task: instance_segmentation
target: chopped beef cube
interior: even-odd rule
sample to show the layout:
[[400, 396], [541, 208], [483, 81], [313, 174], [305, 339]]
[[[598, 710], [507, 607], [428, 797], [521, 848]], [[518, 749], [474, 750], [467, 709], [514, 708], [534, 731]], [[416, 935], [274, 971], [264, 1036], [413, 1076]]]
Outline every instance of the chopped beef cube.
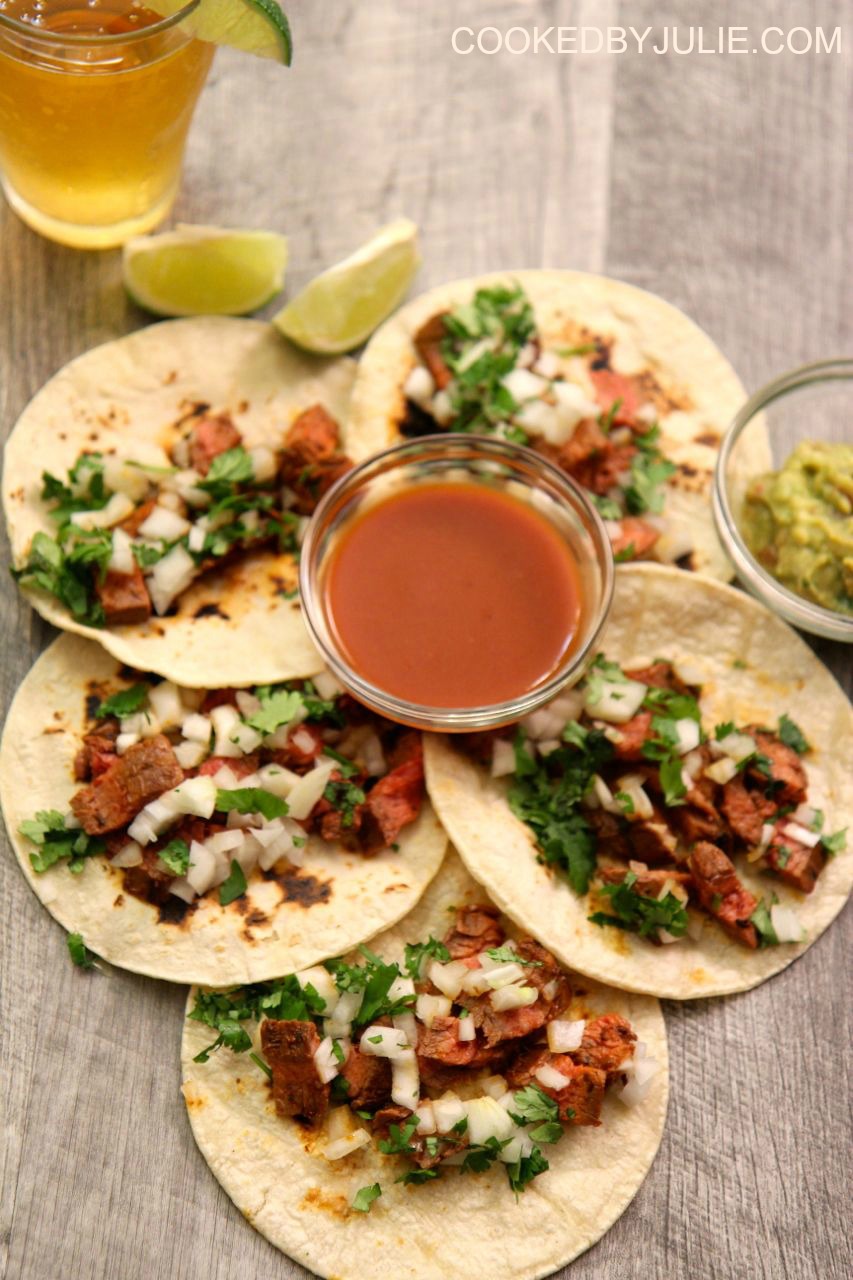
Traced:
[[429, 1151], [425, 1137], [417, 1137], [413, 1139], [417, 1149], [412, 1155], [413, 1162], [421, 1169], [431, 1169], [449, 1157], [464, 1151], [469, 1144], [469, 1140], [466, 1135], [438, 1135], [439, 1144], [436, 1150]]
[[190, 456], [191, 467], [203, 476], [207, 475], [215, 457], [242, 444], [242, 436], [227, 414], [202, 416], [195, 424], [189, 436]]
[[389, 847], [395, 842], [402, 828], [416, 820], [420, 812], [424, 794], [424, 774], [422, 758], [414, 758], [393, 769], [380, 778], [367, 794], [365, 820], [368, 826], [365, 850], [372, 851]]
[[804, 767], [797, 753], [778, 739], [775, 735], [750, 725], [745, 732], [755, 739], [758, 753], [770, 761], [770, 777], [754, 764], [748, 766], [748, 776], [770, 793], [778, 805], [798, 805], [806, 799], [807, 781]]
[[628, 678], [655, 688], [665, 689], [682, 694], [690, 694], [690, 687], [681, 680], [670, 662], [663, 660], [659, 660], [644, 668], [637, 668], [624, 671]]
[[387, 1137], [392, 1124], [400, 1126], [404, 1124], [412, 1114], [411, 1109], [392, 1103], [377, 1110], [373, 1118], [374, 1131]]
[[621, 402], [613, 417], [612, 424], [616, 426], [634, 426], [636, 413], [640, 403], [638, 390], [632, 378], [606, 367], [604, 368], [591, 368], [589, 372], [593, 384], [595, 397], [601, 408], [603, 414], [609, 414], [617, 400]]
[[479, 1038], [475, 1042], [475, 1051], [469, 1063], [462, 1067], [450, 1065], [437, 1059], [420, 1056], [417, 1061], [422, 1089], [438, 1094], [454, 1088], [464, 1081], [469, 1080], [474, 1072], [487, 1069], [491, 1073], [501, 1073], [516, 1044], [511, 1040], [495, 1046], [485, 1046]]
[[[142, 850], [143, 863], [123, 871], [123, 889], [149, 903], [177, 905], [179, 900], [169, 894], [169, 887], [176, 876], [159, 859], [159, 851], [172, 840], [181, 838], [189, 847], [194, 840], [203, 843], [208, 837], [226, 830], [223, 824], [195, 817], [184, 817], [153, 845], [145, 846]], [[107, 852], [110, 857], [117, 853], [127, 841], [126, 833], [107, 837]]]
[[649, 739], [655, 736], [652, 729], [651, 724], [654, 712], [647, 710], [642, 710], [625, 723], [615, 726], [620, 736], [618, 741], [613, 743], [614, 755], [617, 760], [640, 761], [645, 759], [642, 752], [642, 746]]
[[577, 468], [572, 473], [583, 486], [599, 496], [605, 496], [614, 488], [618, 486], [620, 479], [629, 471], [632, 459], [637, 453], [636, 447], [630, 444], [616, 446], [609, 444], [606, 451]]
[[413, 730], [409, 730], [400, 734], [392, 746], [386, 753], [388, 770], [391, 771], [404, 764], [414, 761], [423, 762], [423, 742], [421, 732]]
[[811, 893], [816, 883], [817, 879], [827, 860], [825, 851], [820, 843], [811, 848], [792, 838], [779, 829], [779, 823], [765, 853], [764, 860], [768, 868], [775, 872], [784, 882], [804, 893]]
[[283, 481], [296, 495], [292, 506], [299, 514], [310, 515], [322, 497], [337, 479], [352, 467], [350, 459], [338, 452], [340, 440], [338, 424], [319, 403], [306, 410], [295, 419], [287, 434], [280, 464], [280, 474]]
[[236, 694], [236, 690], [232, 688], [223, 688], [207, 692], [205, 695], [200, 708], [201, 714], [207, 715], [218, 706], [226, 705], [237, 706]]
[[569, 1005], [572, 995], [571, 983], [560, 967], [559, 963], [549, 951], [531, 938], [521, 938], [516, 945], [516, 949], [522, 960], [535, 962], [525, 966], [525, 985], [535, 987], [542, 998], [548, 1001], [549, 1007], [545, 1020], [548, 1022], [558, 1017]]
[[432, 317], [415, 334], [413, 340], [416, 350], [432, 376], [437, 389], [445, 389], [452, 379], [452, 374], [444, 359], [442, 352], [442, 344], [446, 336], [444, 321], [446, 313], [442, 312]]
[[419, 1036], [417, 1050], [419, 1058], [423, 1057], [436, 1060], [450, 1066], [468, 1066], [475, 1055], [477, 1047], [476, 1041], [459, 1041], [459, 1018], [454, 1016], [438, 1016], [433, 1019], [431, 1027], [422, 1026], [419, 1030]]
[[362, 1054], [356, 1047], [351, 1047], [340, 1074], [346, 1080], [348, 1088], [347, 1102], [352, 1109], [373, 1110], [390, 1101], [390, 1095], [392, 1080], [391, 1065], [388, 1059]]
[[560, 1014], [570, 1003], [572, 992], [570, 983], [551, 954], [531, 939], [523, 939], [516, 948], [522, 958], [539, 962], [525, 968], [525, 984], [537, 989], [537, 998], [534, 1004], [499, 1012], [494, 1009], [490, 994], [473, 997], [462, 993], [456, 1001], [468, 1009], [477, 1029], [482, 1031], [486, 1048], [490, 1049], [505, 1041], [518, 1039], [540, 1029]]
[[720, 806], [723, 814], [735, 836], [745, 844], [751, 846], [760, 845], [763, 825], [771, 820], [776, 812], [776, 806], [772, 799], [765, 796], [760, 788], [748, 789], [741, 773], [737, 775], [724, 785]]
[[[606, 1072], [594, 1066], [579, 1065], [566, 1054], [555, 1055], [545, 1047], [531, 1049], [521, 1055], [505, 1072], [509, 1088], [519, 1090], [534, 1082], [546, 1095], [558, 1102], [560, 1119], [564, 1123], [578, 1125], [598, 1125], [607, 1079]], [[535, 1072], [546, 1065], [554, 1068], [566, 1077], [566, 1084], [558, 1090], [535, 1079]]]
[[330, 1086], [320, 1080], [314, 1060], [314, 1055], [321, 1041], [315, 1026], [307, 1021], [266, 1019], [261, 1022], [261, 1042], [263, 1054], [272, 1070], [272, 1091], [277, 1113], [284, 1117], [299, 1117], [310, 1122], [318, 1121], [328, 1111]]
[[119, 757], [87, 787], [75, 794], [71, 800], [71, 809], [88, 835], [103, 835], [128, 825], [143, 806], [182, 782], [184, 775], [170, 743], [163, 734], [132, 745], [123, 756]]
[[293, 421], [285, 438], [285, 449], [297, 453], [302, 466], [330, 460], [338, 450], [340, 443], [340, 434], [337, 422], [322, 405], [316, 404], [300, 413]]
[[84, 737], [82, 746], [75, 757], [74, 766], [74, 776], [77, 781], [88, 781], [106, 771], [116, 759], [116, 740], [120, 731], [119, 720], [111, 719], [99, 725], [95, 730]]
[[638, 819], [628, 823], [627, 834], [631, 849], [631, 857], [651, 865], [655, 865], [672, 861], [676, 847], [676, 839], [667, 823], [667, 817], [678, 810], [668, 811], [666, 815], [655, 806], [652, 819]]
[[459, 909], [453, 926], [446, 936], [444, 942], [452, 960], [466, 959], [477, 955], [483, 951], [500, 946], [505, 937], [505, 933], [499, 921], [500, 913], [498, 909], [490, 905], [476, 905]]
[[758, 945], [757, 931], [750, 918], [757, 906], [757, 899], [741, 884], [732, 862], [723, 851], [711, 843], [698, 842], [687, 860], [701, 906], [713, 916], [732, 937], [746, 946], [755, 949]]
[[619, 816], [601, 808], [585, 810], [585, 816], [596, 837], [598, 852], [627, 860], [633, 856], [627, 837], [625, 821]]
[[126, 518], [119, 522], [118, 526], [132, 538], [136, 537], [141, 526], [152, 512], [157, 504], [156, 498], [151, 498], [138, 505]]
[[198, 774], [206, 776], [215, 776], [221, 769], [228, 768], [238, 780], [247, 777], [256, 772], [260, 764], [260, 756], [256, 753], [248, 755], [235, 757], [223, 757], [211, 756], [198, 767]]
[[625, 1064], [633, 1055], [637, 1037], [629, 1023], [619, 1015], [610, 1013], [588, 1021], [584, 1030], [581, 1046], [573, 1055], [574, 1060], [582, 1065], [595, 1067], [606, 1072], [609, 1084], [620, 1074]]
[[137, 564], [129, 574], [108, 569], [102, 581], [95, 578], [95, 590], [104, 611], [105, 622], [106, 626], [115, 626], [139, 624], [148, 620], [152, 610], [151, 602], [142, 571]]
[[620, 556], [626, 559], [641, 559], [647, 556], [654, 546], [660, 536], [660, 531], [641, 517], [627, 516], [620, 518], [618, 531], [609, 535], [614, 556]]
[[639, 871], [636, 867], [620, 867], [600, 866], [597, 872], [599, 879], [608, 884], [620, 884], [631, 871], [638, 877], [633, 886], [634, 890], [641, 895], [651, 897], [658, 897], [668, 882], [688, 889], [692, 884], [692, 879], [689, 873], [673, 868], [666, 867], [653, 869], [645, 867]]
[[578, 423], [572, 435], [559, 451], [559, 462], [563, 468], [582, 482], [579, 472], [583, 473], [588, 464], [607, 455], [613, 447], [610, 441], [597, 422], [592, 419], [584, 419]]
[[[293, 740], [293, 733], [290, 734], [284, 747], [274, 749], [271, 753], [271, 757], [277, 764], [296, 772], [303, 773], [309, 769], [323, 752], [324, 741], [319, 726], [302, 723], [297, 728], [299, 744]], [[309, 748], [308, 738], [312, 740]]]
[[339, 842], [351, 847], [357, 843], [364, 823], [365, 809], [364, 804], [357, 804], [345, 813], [331, 806], [328, 801], [320, 800], [319, 805], [329, 804], [328, 809], [318, 814], [315, 806], [316, 823], [315, 827], [322, 839], [328, 842]]

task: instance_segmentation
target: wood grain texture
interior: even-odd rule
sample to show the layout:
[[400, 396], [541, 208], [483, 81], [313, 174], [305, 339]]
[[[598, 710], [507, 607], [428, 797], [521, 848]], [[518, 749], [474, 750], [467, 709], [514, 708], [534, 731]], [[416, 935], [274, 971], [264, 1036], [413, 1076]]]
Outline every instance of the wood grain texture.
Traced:
[[[423, 285], [497, 267], [549, 265], [600, 269], [652, 289], [689, 311], [719, 342], [751, 388], [803, 359], [851, 351], [853, 238], [848, 200], [853, 8], [848, 0], [769, 5], [551, 0], [373, 0], [369, 3], [291, 1], [298, 55], [292, 72], [220, 52], [199, 109], [176, 218], [282, 229], [291, 239], [291, 292], [386, 220], [405, 212], [423, 227]], [[0, 1052], [5, 1082], [0, 1271], [14, 1280], [203, 1280], [304, 1275], [253, 1232], [221, 1192], [192, 1143], [177, 1085], [182, 990], [117, 972], [82, 974], [68, 963], [63, 934], [29, 893], [6, 845], [0, 867], [0, 921], [2, 925]], [[843, 974], [853, 923], [849, 910], [801, 961], [766, 985], [738, 998], [667, 1008], [672, 1064], [672, 1108], [661, 1154], [635, 1202], [607, 1236], [571, 1268], [572, 1280], [662, 1277], [679, 1280], [838, 1280], [853, 1273], [853, 1255], [845, 1223], [850, 1181], [849, 1000]], [[0, 210], [0, 424], [5, 433], [41, 383], [71, 356], [146, 321], [121, 292], [119, 254], [81, 254], [48, 244], [24, 229], [4, 206]], [[664, 24], [842, 25], [846, 50], [839, 56], [456, 56], [450, 50], [450, 32], [459, 25], [546, 25], [558, 22], [662, 28]], [[47, 638], [45, 627], [5, 582], [0, 590], [4, 703]], [[850, 653], [826, 643], [820, 655], [850, 686]], [[510, 1201], [496, 1232], [513, 1230]]]

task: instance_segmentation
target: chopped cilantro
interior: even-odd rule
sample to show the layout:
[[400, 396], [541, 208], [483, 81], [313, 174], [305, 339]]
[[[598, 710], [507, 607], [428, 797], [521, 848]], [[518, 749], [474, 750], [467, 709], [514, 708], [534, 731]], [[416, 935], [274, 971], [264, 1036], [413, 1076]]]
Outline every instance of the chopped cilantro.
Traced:
[[396, 1181], [405, 1185], [419, 1185], [439, 1177], [440, 1173], [439, 1168], [416, 1168], [408, 1171], [396, 1179]]
[[539, 1148], [534, 1146], [529, 1155], [520, 1157], [517, 1161], [509, 1163], [505, 1166], [510, 1187], [517, 1197], [536, 1176], [548, 1170], [549, 1164]]
[[338, 958], [324, 962], [326, 969], [333, 974], [338, 991], [363, 992], [361, 1004], [353, 1019], [354, 1025], [367, 1025], [380, 1016], [402, 1013], [411, 1008], [415, 1000], [415, 995], [406, 995], [394, 1000], [388, 999], [388, 993], [395, 980], [401, 976], [399, 966], [393, 963], [386, 963], [363, 945], [359, 949], [367, 963], [350, 965]]
[[260, 687], [255, 692], [261, 702], [261, 708], [247, 719], [247, 723], [265, 736], [273, 734], [278, 728], [291, 722], [304, 705], [301, 693], [283, 688], [274, 689], [269, 687]]
[[358, 773], [358, 766], [334, 749], [326, 744], [323, 749], [323, 753], [336, 761], [339, 767], [339, 771], [344, 779], [348, 779]]
[[461, 1173], [469, 1172], [482, 1173], [492, 1166], [499, 1157], [502, 1150], [512, 1139], [507, 1139], [500, 1141], [496, 1137], [491, 1137], [482, 1144], [468, 1146], [460, 1168]]
[[628, 793], [620, 791], [614, 794], [614, 799], [619, 806], [623, 814], [630, 815], [635, 812], [635, 807], [633, 799]]
[[664, 794], [664, 802], [667, 807], [674, 807], [682, 804], [687, 791], [683, 776], [682, 762], [678, 756], [673, 756], [661, 762], [659, 768], [659, 775]]
[[[648, 444], [648, 438], [651, 433], [646, 433], [645, 442], [631, 461], [631, 481], [624, 491], [627, 510], [632, 515], [641, 515], [647, 511], [658, 515], [663, 510], [664, 498], [663, 485], [677, 470], [676, 466]], [[638, 445], [644, 437], [636, 437]]]
[[517, 1125], [549, 1123], [558, 1122], [559, 1110], [557, 1102], [544, 1092], [538, 1084], [531, 1084], [512, 1095], [516, 1110], [509, 1113]]
[[525, 959], [519, 955], [511, 945], [507, 943], [499, 947], [487, 949], [486, 954], [496, 961], [503, 963], [516, 963], [524, 966], [541, 967], [543, 962], [536, 960]]
[[284, 799], [258, 787], [225, 790], [217, 789], [215, 809], [219, 812], [225, 813], [233, 811], [242, 814], [259, 813], [268, 820], [288, 815], [288, 805]]
[[[535, 335], [535, 324], [531, 306], [520, 287], [498, 287], [478, 290], [470, 302], [456, 308], [443, 317], [445, 337], [442, 343], [442, 355], [453, 374], [452, 403], [454, 416], [452, 426], [455, 431], [492, 431], [515, 413], [519, 406], [502, 381], [515, 367], [521, 350]], [[481, 350], [478, 345], [487, 342]]]
[[141, 710], [148, 698], [149, 686], [144, 683], [137, 683], [132, 686], [120, 691], [101, 701], [95, 713], [95, 717], [99, 719], [108, 717], [125, 718]]
[[307, 1021], [322, 1015], [327, 1005], [310, 982], [303, 987], [294, 974], [285, 978], [251, 984], [227, 990], [197, 991], [194, 1008], [187, 1017], [201, 1022], [217, 1031], [217, 1039], [196, 1057], [197, 1062], [207, 1062], [210, 1053], [224, 1046], [236, 1053], [244, 1052], [252, 1048], [252, 1039], [239, 1023], [248, 1020], [260, 1021], [264, 1017], [277, 1019]]
[[392, 1123], [390, 1126], [388, 1139], [380, 1139], [377, 1144], [380, 1151], [386, 1154], [410, 1153], [415, 1149], [411, 1144], [411, 1140], [419, 1124], [419, 1119], [417, 1115], [413, 1115], [401, 1125]]
[[179, 838], [170, 840], [164, 848], [158, 851], [159, 858], [175, 876], [185, 876], [189, 867], [190, 850], [186, 841]]
[[785, 869], [791, 856], [792, 850], [785, 845], [778, 845], [774, 851], [774, 858], [775, 866], [779, 869]]
[[78, 622], [95, 627], [102, 627], [105, 622], [104, 610], [97, 596], [92, 568], [93, 561], [103, 571], [111, 555], [111, 537], [107, 531], [94, 531], [90, 534], [67, 525], [68, 534], [61, 542], [40, 531], [34, 535], [26, 563], [19, 568], [12, 568], [12, 576], [24, 585], [38, 588], [56, 597], [69, 611]]
[[821, 836], [820, 844], [830, 858], [846, 849], [847, 838], [847, 827], [829, 835]]
[[731, 665], [733, 669], [743, 670], [747, 669], [748, 665], [746, 662], [740, 659], [734, 659]]
[[361, 1188], [356, 1194], [352, 1202], [351, 1207], [354, 1211], [365, 1213], [369, 1212], [374, 1201], [380, 1197], [382, 1193], [380, 1183], [375, 1183]]
[[608, 410], [599, 416], [599, 424], [602, 430], [605, 434], [609, 433], [617, 414], [622, 407], [623, 401], [621, 397], [613, 401]]
[[623, 513], [619, 505], [611, 498], [599, 496], [590, 492], [588, 495], [597, 509], [603, 519], [617, 520], [621, 518]]
[[800, 729], [784, 712], [779, 718], [778, 729], [778, 736], [781, 741], [800, 755], [807, 753], [810, 749], [810, 745]]
[[661, 899], [641, 894], [633, 888], [637, 880], [636, 873], [629, 871], [620, 883], [601, 886], [600, 892], [608, 897], [614, 914], [597, 912], [587, 918], [598, 926], [611, 925], [647, 937], [654, 937], [659, 929], [663, 929], [674, 937], [681, 937], [687, 932], [688, 916], [683, 903], [670, 891]]
[[366, 799], [366, 794], [363, 789], [346, 780], [332, 780], [326, 786], [323, 793], [323, 798], [337, 811], [342, 815], [342, 827], [347, 828], [354, 826], [356, 810]]
[[773, 925], [770, 914], [770, 905], [762, 898], [749, 918], [759, 936], [759, 948], [780, 944]]
[[598, 352], [598, 347], [596, 343], [588, 343], [566, 348], [556, 348], [556, 354], [564, 358], [569, 358], [583, 356], [590, 354], [594, 354]]
[[273, 1073], [269, 1065], [257, 1054], [253, 1052], [249, 1052], [249, 1058], [267, 1075], [268, 1079], [272, 1079]]
[[424, 962], [427, 958], [433, 958], [442, 963], [450, 961], [450, 954], [444, 943], [431, 936], [425, 943], [411, 944], [406, 944], [404, 966], [407, 973], [412, 980], [416, 982], [421, 979]]
[[701, 714], [698, 702], [692, 695], [679, 693], [670, 689], [649, 687], [643, 701], [643, 707], [661, 713], [672, 720], [689, 719], [701, 724]]
[[76, 966], [85, 969], [92, 969], [95, 965], [95, 955], [85, 945], [82, 935], [78, 933], [68, 933], [66, 940], [68, 949], [71, 959]]
[[714, 735], [716, 740], [719, 741], [736, 732], [736, 727], [733, 721], [721, 722], [715, 726]]
[[199, 487], [217, 496], [227, 492], [234, 486], [252, 481], [254, 477], [251, 457], [242, 445], [217, 454], [214, 458], [204, 479], [199, 482]]
[[54, 810], [37, 812], [35, 818], [22, 821], [19, 832], [37, 846], [37, 851], [30, 854], [31, 864], [35, 872], [42, 873], [63, 859], [68, 858], [68, 869], [75, 874], [82, 872], [85, 858], [103, 853], [105, 849], [104, 841], [89, 836], [79, 828], [66, 828], [64, 815]]
[[236, 859], [232, 859], [230, 873], [224, 882], [220, 885], [219, 894], [220, 905], [226, 906], [245, 894], [247, 886], [245, 874], [242, 868]]

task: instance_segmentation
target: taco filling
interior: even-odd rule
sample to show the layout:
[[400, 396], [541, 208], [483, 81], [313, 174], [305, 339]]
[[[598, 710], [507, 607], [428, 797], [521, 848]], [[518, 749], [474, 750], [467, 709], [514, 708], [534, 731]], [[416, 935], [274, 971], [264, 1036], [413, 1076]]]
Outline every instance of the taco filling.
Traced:
[[[446, 937], [407, 945], [400, 963], [387, 963], [363, 946], [357, 964], [334, 960], [286, 978], [222, 992], [199, 992], [189, 1017], [213, 1028], [217, 1037], [194, 1058], [202, 1063], [223, 1046], [235, 1053], [247, 1052], [267, 1076], [277, 1116], [313, 1127], [317, 1149], [326, 1161], [337, 1161], [372, 1143], [382, 1155], [399, 1157], [394, 1180], [415, 1185], [441, 1177], [448, 1166], [475, 1174], [502, 1163], [515, 1195], [550, 1167], [544, 1151], [563, 1138], [568, 1127], [600, 1125], [604, 1093], [610, 1086], [629, 1107], [642, 1102], [658, 1069], [626, 1019], [615, 1013], [587, 1017], [569, 978], [548, 951], [530, 938], [508, 939], [497, 908], [484, 904], [462, 907]], [[376, 1182], [359, 1190], [350, 1208], [366, 1211], [382, 1191]]]
[[521, 287], [498, 287], [477, 289], [471, 302], [434, 316], [413, 335], [418, 361], [404, 384], [406, 411], [399, 430], [408, 437], [443, 430], [496, 434], [515, 443], [528, 444], [564, 470], [588, 491], [605, 522], [617, 560], [677, 558], [688, 554], [693, 546], [683, 529], [669, 531], [663, 513], [666, 482], [677, 467], [659, 452], [655, 383], [650, 373], [632, 377], [611, 368], [609, 347], [599, 338], [572, 348], [543, 349], [531, 304]]
[[395, 845], [400, 832], [419, 817], [424, 796], [421, 735], [373, 716], [341, 691], [334, 678], [325, 672], [314, 679], [246, 690], [184, 690], [165, 680], [157, 685], [141, 681], [101, 700], [94, 696], [90, 722], [75, 759], [75, 777], [84, 785], [71, 797], [69, 813], [42, 811], [20, 825], [20, 833], [32, 843], [31, 864], [38, 874], [61, 862], [72, 872], [81, 872], [86, 858], [101, 855], [122, 872], [125, 891], [157, 905], [178, 899], [187, 904], [217, 889], [222, 906], [244, 895], [249, 878], [271, 872], [276, 865], [304, 866], [309, 835], [366, 857]]
[[701, 689], [665, 659], [641, 669], [626, 670], [598, 655], [582, 684], [526, 718], [519, 727], [460, 739], [463, 749], [497, 776], [509, 778], [508, 803], [535, 835], [539, 860], [564, 876], [578, 895], [591, 894], [596, 910], [588, 917], [594, 924], [634, 932], [656, 944], [677, 942], [691, 932], [690, 906], [709, 914], [730, 937], [749, 948], [802, 940], [803, 932], [794, 909], [755, 895], [741, 883], [733, 858], [738, 856], [803, 894], [811, 893], [827, 860], [845, 846], [845, 832], [824, 833], [824, 815], [809, 805], [807, 776], [801, 759], [811, 748], [796, 724], [783, 714], [776, 728], [730, 723], [702, 726]]
[[172, 468], [151, 467], [110, 454], [83, 452], [63, 480], [44, 471], [41, 494], [57, 527], [55, 537], [39, 531], [32, 539], [24, 565], [12, 571], [23, 586], [38, 587], [56, 597], [80, 623], [101, 628], [139, 624], [172, 611], [177, 599], [202, 573], [232, 563], [239, 555], [269, 547], [297, 555], [306, 519], [328, 488], [353, 464], [340, 450], [339, 424], [317, 404], [301, 413], [292, 423], [279, 450], [261, 445], [248, 450], [230, 416], [200, 405], [171, 451]]

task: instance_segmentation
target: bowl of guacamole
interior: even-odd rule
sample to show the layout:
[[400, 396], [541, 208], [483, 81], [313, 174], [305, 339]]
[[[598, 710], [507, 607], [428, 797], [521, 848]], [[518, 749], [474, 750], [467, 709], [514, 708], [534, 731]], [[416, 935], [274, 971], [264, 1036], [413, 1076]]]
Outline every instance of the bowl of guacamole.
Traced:
[[718, 532], [743, 585], [789, 621], [806, 631], [853, 643], [853, 360], [822, 361], [787, 373], [751, 397], [732, 424], [722, 444], [715, 478], [714, 511]]

